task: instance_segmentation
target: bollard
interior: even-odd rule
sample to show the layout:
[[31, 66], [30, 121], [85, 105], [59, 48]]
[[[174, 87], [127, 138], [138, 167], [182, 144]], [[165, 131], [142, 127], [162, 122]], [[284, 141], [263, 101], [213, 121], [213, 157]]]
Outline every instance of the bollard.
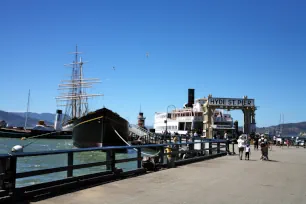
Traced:
[[173, 168], [175, 164], [174, 161], [175, 161], [175, 157], [173, 153], [173, 149], [169, 146], [168, 148], [167, 146], [167, 167], [169, 168]]

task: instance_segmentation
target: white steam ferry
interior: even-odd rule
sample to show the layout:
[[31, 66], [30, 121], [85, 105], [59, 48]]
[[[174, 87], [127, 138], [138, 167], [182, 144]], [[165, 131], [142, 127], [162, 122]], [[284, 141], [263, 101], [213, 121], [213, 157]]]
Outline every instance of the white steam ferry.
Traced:
[[[203, 105], [207, 102], [207, 98], [201, 98], [194, 101], [194, 89], [188, 89], [188, 103], [184, 105], [184, 107], [180, 109], [175, 109], [168, 113], [166, 112], [156, 112], [154, 119], [154, 128], [156, 133], [165, 133], [165, 132], [173, 134], [175, 133], [182, 134], [186, 134], [189, 132], [194, 131], [200, 134], [205, 136], [206, 134], [205, 129], [203, 132], [203, 125], [206, 123], [205, 118], [206, 113], [204, 112]], [[229, 113], [223, 113], [223, 110], [216, 109], [212, 118], [213, 122], [210, 128], [214, 129], [213, 130], [213, 136], [223, 138], [225, 132], [227, 132], [228, 136], [232, 135], [234, 131], [233, 119]]]

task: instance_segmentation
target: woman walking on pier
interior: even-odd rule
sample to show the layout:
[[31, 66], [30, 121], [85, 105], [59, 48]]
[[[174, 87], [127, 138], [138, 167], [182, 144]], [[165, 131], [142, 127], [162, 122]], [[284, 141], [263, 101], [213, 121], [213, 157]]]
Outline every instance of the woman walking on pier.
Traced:
[[264, 135], [262, 135], [260, 140], [259, 140], [261, 148], [261, 154], [262, 152], [260, 159], [263, 160], [269, 160], [268, 155], [269, 144], [267, 139], [263, 137], [265, 136]]
[[245, 142], [243, 138], [242, 140], [242, 136], [239, 136], [239, 139], [237, 141], [238, 145], [239, 153], [240, 160], [242, 160], [242, 158], [245, 146]]

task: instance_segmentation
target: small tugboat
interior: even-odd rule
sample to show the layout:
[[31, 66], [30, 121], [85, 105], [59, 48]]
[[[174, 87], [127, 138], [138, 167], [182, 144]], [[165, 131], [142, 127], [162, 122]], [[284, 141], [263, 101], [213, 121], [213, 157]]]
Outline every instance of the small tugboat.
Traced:
[[75, 60], [67, 66], [72, 66], [72, 71], [71, 80], [66, 80], [60, 85], [60, 89], [68, 90], [68, 92], [56, 98], [59, 101], [66, 101], [66, 110], [63, 122], [63, 130], [68, 129], [72, 129], [73, 145], [80, 148], [94, 147], [124, 145], [128, 135], [128, 122], [116, 113], [106, 108], [99, 109], [93, 112], [89, 112], [88, 99], [99, 96], [104, 96], [101, 94], [87, 94], [85, 90], [87, 88], [91, 88], [93, 83], [100, 83], [99, 79], [87, 79], [83, 78], [83, 67], [84, 63], [79, 56], [80, 53], [76, 46], [75, 56]]

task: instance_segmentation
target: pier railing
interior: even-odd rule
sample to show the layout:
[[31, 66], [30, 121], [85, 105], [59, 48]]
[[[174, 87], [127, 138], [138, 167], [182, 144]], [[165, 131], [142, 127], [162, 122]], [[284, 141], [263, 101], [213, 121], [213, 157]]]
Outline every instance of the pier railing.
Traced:
[[[229, 142], [225, 140], [210, 140], [201, 138], [188, 142], [186, 139], [185, 142], [179, 141], [174, 143], [146, 145], [124, 146], [116, 146], [96, 148], [89, 148], [62, 150], [35, 152], [29, 152], [9, 154], [4, 154], [0, 155], [0, 201], [14, 201], [32, 199], [39, 195], [56, 194], [70, 190], [79, 188], [97, 183], [101, 183], [113, 180], [125, 178], [129, 176], [133, 176], [144, 173], [148, 170], [155, 170], [161, 168], [171, 168], [175, 166], [220, 156], [223, 156], [227, 154]], [[67, 164], [63, 166], [52, 168], [21, 172], [17, 172], [17, 165], [18, 159], [22, 158], [52, 155], [60, 155], [67, 154]], [[66, 172], [66, 178], [22, 187], [17, 187], [16, 183], [18, 179], [54, 173], [57, 172]], [[91, 163], [79, 164], [74, 164], [75, 153], [86, 152], [105, 152], [106, 156], [105, 160]], [[74, 170], [77, 170], [97, 166], [105, 166], [106, 168], [97, 173], [93, 173], [80, 176], [74, 175]], [[126, 151], [133, 148], [138, 153], [132, 158], [119, 159], [115, 155], [122, 150]], [[136, 165], [134, 170], [123, 171], [123, 169], [116, 167], [116, 164], [134, 161]], [[147, 158], [151, 158], [151, 164], [154, 168], [147, 168], [145, 164], [148, 161], [143, 161], [143, 156], [147, 156]], [[143, 150], [152, 148], [160, 151], [154, 155], [148, 154]]]

